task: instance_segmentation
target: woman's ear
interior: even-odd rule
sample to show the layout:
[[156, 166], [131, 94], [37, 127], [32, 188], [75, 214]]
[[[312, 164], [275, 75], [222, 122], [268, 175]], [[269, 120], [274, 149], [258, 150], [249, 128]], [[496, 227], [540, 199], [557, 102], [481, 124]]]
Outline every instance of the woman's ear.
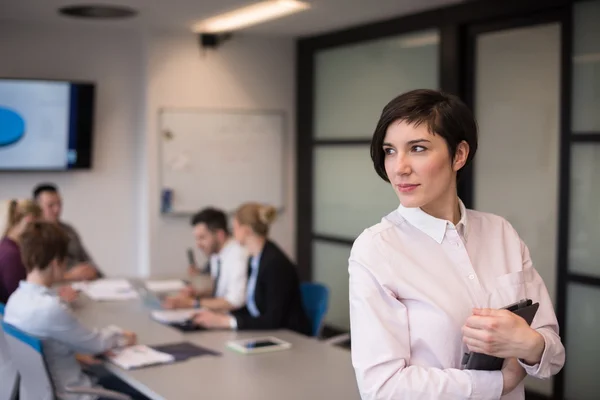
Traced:
[[463, 140], [458, 145], [454, 156], [453, 163], [453, 170], [456, 172], [465, 166], [469, 153], [470, 149], [468, 143]]

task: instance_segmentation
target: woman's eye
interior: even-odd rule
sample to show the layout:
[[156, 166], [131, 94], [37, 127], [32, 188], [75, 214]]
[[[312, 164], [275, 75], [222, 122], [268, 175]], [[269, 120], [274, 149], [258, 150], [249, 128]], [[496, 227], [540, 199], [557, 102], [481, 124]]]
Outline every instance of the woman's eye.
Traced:
[[426, 150], [428, 150], [423, 146], [416, 145], [418, 146], [413, 146], [412, 151], [414, 152], [418, 152], [416, 153], [422, 152]]
[[392, 148], [386, 147], [388, 148], [384, 148], [383, 150], [385, 154], [386, 155], [390, 155], [394, 153], [394, 149]]

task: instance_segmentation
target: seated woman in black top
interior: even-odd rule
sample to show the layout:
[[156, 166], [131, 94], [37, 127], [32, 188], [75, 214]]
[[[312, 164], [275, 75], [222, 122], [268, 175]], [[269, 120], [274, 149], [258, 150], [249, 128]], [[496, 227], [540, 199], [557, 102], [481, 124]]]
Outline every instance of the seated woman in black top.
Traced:
[[233, 237], [247, 249], [250, 254], [246, 295], [246, 306], [233, 311], [229, 314], [220, 314], [202, 309], [195, 318], [195, 322], [207, 328], [226, 328], [242, 330], [256, 330], [289, 329], [308, 335], [310, 334], [310, 324], [302, 306], [299, 284], [299, 280], [295, 266], [277, 245], [267, 239], [269, 228], [276, 216], [276, 208], [255, 203], [247, 203], [238, 208], [233, 219]]

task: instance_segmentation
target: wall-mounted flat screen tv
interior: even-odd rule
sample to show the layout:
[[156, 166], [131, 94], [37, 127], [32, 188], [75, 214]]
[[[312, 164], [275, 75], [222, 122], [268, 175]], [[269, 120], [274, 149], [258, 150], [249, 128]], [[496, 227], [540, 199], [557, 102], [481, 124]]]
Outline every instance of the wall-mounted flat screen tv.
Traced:
[[95, 84], [65, 81], [6, 79], [0, 79], [0, 171], [56, 171], [80, 169], [90, 169], [92, 165], [92, 152], [95, 88]]

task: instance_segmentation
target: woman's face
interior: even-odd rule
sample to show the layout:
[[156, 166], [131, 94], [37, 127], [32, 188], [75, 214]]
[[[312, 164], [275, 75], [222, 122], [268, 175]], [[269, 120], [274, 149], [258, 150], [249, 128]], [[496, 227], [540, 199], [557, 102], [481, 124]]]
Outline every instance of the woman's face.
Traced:
[[232, 223], [233, 232], [233, 236], [236, 241], [242, 245], [245, 245], [247, 238], [249, 235], [249, 227], [245, 225], [240, 224], [238, 220], [234, 216]]
[[409, 208], [418, 207], [426, 207], [431, 204], [435, 204], [437, 200], [446, 199], [448, 194], [456, 194], [456, 173], [465, 163], [468, 152], [468, 145], [464, 141], [459, 144], [455, 158], [451, 159], [446, 141], [439, 135], [430, 133], [426, 124], [421, 124], [417, 126], [401, 121], [396, 121], [388, 127], [384, 141], [383, 148], [385, 155], [385, 169], [388, 177], [402, 205]]

